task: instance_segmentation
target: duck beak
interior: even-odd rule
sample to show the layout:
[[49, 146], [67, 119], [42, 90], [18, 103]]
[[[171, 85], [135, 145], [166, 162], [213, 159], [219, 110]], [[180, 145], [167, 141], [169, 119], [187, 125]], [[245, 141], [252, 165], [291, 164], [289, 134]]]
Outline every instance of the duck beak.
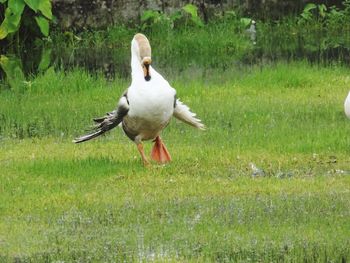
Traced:
[[149, 67], [151, 63], [151, 58], [147, 57], [148, 58], [144, 58], [143, 61], [142, 65], [144, 73], [144, 77], [146, 81], [149, 81], [151, 78], [150, 74]]

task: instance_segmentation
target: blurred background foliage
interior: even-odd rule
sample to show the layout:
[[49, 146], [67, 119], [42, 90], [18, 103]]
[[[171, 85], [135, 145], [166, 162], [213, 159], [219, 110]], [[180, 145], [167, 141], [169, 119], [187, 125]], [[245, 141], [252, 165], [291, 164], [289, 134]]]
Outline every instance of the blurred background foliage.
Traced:
[[27, 85], [16, 83], [12, 79], [20, 80], [24, 84], [28, 76], [39, 74], [51, 67], [64, 70], [76, 67], [83, 67], [92, 73], [101, 72], [109, 79], [117, 77], [127, 78], [130, 72], [129, 65], [129, 52], [131, 37], [137, 32], [144, 32], [152, 41], [155, 66], [169, 74], [193, 67], [227, 69], [233, 66], [242, 66], [293, 60], [306, 59], [313, 63], [331, 64], [336, 63], [348, 65], [350, 61], [350, 0], [345, 0], [336, 5], [327, 5], [323, 3], [307, 3], [300, 13], [274, 18], [257, 19], [238, 9], [234, 10], [219, 11], [211, 15], [210, 19], [205, 17], [197, 5], [187, 4], [171, 13], [153, 10], [146, 10], [141, 13], [138, 21], [134, 23], [117, 23], [101, 29], [95, 28], [72, 28], [68, 30], [62, 28], [53, 15], [54, 11], [50, 0], [0, 0], [0, 16], [2, 20], [0, 28], [1, 47], [0, 72], [1, 87], [22, 90]]

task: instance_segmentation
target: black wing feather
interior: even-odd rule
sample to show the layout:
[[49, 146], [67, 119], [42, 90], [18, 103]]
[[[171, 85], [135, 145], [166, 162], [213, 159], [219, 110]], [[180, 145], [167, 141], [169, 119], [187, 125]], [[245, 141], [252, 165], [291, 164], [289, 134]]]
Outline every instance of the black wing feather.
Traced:
[[122, 121], [124, 117], [128, 112], [129, 110], [129, 106], [128, 101], [125, 94], [119, 101], [118, 105], [116, 110], [113, 111], [108, 113], [104, 116], [103, 117], [95, 118], [94, 121], [96, 124], [93, 128], [91, 132], [87, 134], [77, 138], [72, 142], [79, 143], [84, 142], [92, 139], [97, 137], [114, 128], [119, 125]]

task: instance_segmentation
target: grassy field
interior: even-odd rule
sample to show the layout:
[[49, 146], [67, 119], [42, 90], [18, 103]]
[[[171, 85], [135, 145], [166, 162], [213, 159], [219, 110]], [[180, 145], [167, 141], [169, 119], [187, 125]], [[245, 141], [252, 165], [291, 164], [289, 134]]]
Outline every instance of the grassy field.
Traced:
[[[64, 73], [50, 70], [28, 82], [26, 91], [19, 93], [2, 89], [0, 98], [0, 262], [117, 262], [121, 261], [192, 262], [344, 262], [350, 261], [350, 122], [343, 114], [343, 103], [350, 86], [349, 69], [337, 66], [318, 67], [301, 62], [222, 71], [193, 68], [179, 74], [170, 74], [168, 79], [178, 92], [178, 96], [196, 112], [207, 126], [207, 131], [201, 132], [174, 120], [163, 133], [163, 138], [173, 158], [173, 163], [164, 166], [155, 164], [148, 168], [142, 166], [136, 147], [117, 129], [106, 136], [82, 145], [74, 145], [71, 140], [91, 124], [90, 119], [113, 109], [119, 96], [128, 85], [129, 80], [106, 81], [100, 76], [93, 77], [80, 70]], [[252, 163], [263, 170], [265, 174], [255, 174], [251, 167]], [[145, 148], [150, 152], [151, 144], [147, 143]]]

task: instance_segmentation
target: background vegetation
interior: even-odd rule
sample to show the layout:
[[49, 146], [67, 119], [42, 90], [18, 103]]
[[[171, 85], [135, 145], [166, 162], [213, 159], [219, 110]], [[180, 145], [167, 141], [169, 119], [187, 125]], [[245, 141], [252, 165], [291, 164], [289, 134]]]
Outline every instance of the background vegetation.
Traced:
[[[129, 41], [136, 32], [142, 31], [151, 39], [154, 51], [154, 58], [157, 66], [169, 74], [173, 71], [181, 71], [190, 67], [213, 68], [220, 68], [224, 70], [233, 66], [255, 64], [281, 60], [307, 60], [313, 63], [321, 63], [326, 64], [333, 63], [349, 64], [350, 60], [349, 50], [350, 46], [350, 26], [348, 22], [350, 15], [349, 1], [345, 0], [341, 7], [327, 7], [323, 5], [310, 4], [306, 6], [299, 16], [287, 17], [276, 20], [257, 21], [255, 42], [251, 40], [251, 34], [247, 31], [252, 18], [243, 16], [239, 12], [234, 10], [216, 14], [213, 19], [204, 23], [198, 15], [197, 7], [189, 4], [179, 11], [169, 15], [149, 10], [142, 14], [140, 23], [132, 26], [120, 25], [113, 25], [103, 30], [66, 31], [62, 32], [52, 24], [53, 30], [49, 37], [40, 38], [40, 34], [30, 34], [25, 30], [20, 32], [19, 47], [17, 51], [11, 48], [15, 42], [11, 41], [3, 42], [8, 44], [0, 47], [2, 54], [9, 58], [15, 57], [20, 62], [17, 67], [22, 69], [26, 75], [35, 74], [46, 69], [50, 65], [58, 69], [66, 70], [78, 66], [88, 69], [92, 73], [103, 70], [108, 78], [120, 77], [127, 78], [129, 74]], [[2, 74], [8, 71], [2, 65]], [[168, 71], [170, 60], [172, 65]]]

